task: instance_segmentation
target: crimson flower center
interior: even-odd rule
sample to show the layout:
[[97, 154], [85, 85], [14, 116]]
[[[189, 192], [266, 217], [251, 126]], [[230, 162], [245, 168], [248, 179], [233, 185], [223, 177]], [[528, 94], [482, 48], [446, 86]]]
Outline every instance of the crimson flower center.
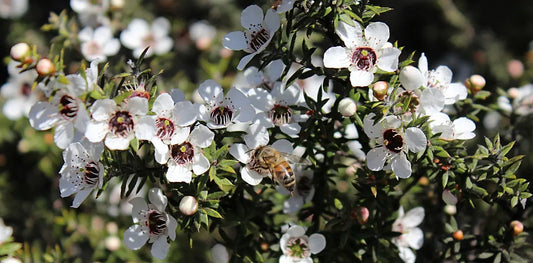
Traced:
[[270, 35], [268, 31], [264, 28], [261, 28], [260, 30], [256, 32], [252, 32], [251, 37], [251, 38], [248, 43], [249, 47], [254, 51], [256, 51], [262, 46], [270, 39]]
[[74, 119], [77, 115], [77, 114], [79, 107], [74, 98], [68, 95], [64, 95], [60, 98], [58, 108], [59, 108], [59, 112], [64, 119], [69, 120]]
[[171, 120], [166, 118], [161, 117], [156, 119], [156, 129], [157, 127], [156, 135], [162, 140], [170, 140], [173, 134], [175, 129], [174, 124]]
[[193, 145], [189, 142], [184, 142], [184, 143], [171, 146], [171, 156], [174, 161], [178, 164], [181, 165], [185, 164], [192, 163], [192, 162], [194, 155], [194, 149]]
[[383, 132], [384, 146], [390, 151], [394, 153], [400, 153], [402, 150], [404, 144], [404, 140], [402, 136], [394, 129], [388, 129]]
[[227, 125], [233, 118], [234, 113], [232, 109], [231, 109], [227, 106], [220, 106], [213, 109], [210, 114], [210, 120], [216, 125]]
[[110, 131], [114, 134], [121, 137], [126, 137], [133, 131], [134, 127], [134, 123], [132, 115], [127, 111], [117, 111], [109, 121], [108, 124], [110, 128]]
[[359, 47], [353, 52], [351, 60], [354, 66], [361, 70], [369, 71], [370, 70], [375, 66], [377, 59], [377, 55], [375, 51], [371, 48], [369, 47]]
[[289, 107], [285, 105], [275, 104], [273, 108], [268, 112], [268, 117], [272, 120], [274, 124], [279, 126], [280, 125], [286, 124], [290, 122], [292, 118], [292, 111]]
[[98, 164], [92, 161], [91, 160], [85, 167], [85, 171], [83, 179], [84, 183], [88, 185], [95, 185], [98, 183], [99, 179], [99, 174], [100, 170]]
[[32, 85], [29, 83], [23, 83], [23, 86], [22, 84], [20, 88], [21, 94], [22, 94], [26, 97], [29, 97], [32, 93]]
[[150, 210], [148, 214], [148, 219], [146, 223], [149, 229], [151, 235], [160, 235], [164, 233], [166, 229], [166, 218], [165, 214], [159, 211], [155, 210]]

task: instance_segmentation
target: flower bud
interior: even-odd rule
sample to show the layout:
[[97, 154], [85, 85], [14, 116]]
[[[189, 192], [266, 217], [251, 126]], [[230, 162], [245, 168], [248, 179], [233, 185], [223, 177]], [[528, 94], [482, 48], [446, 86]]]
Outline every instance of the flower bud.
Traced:
[[453, 237], [454, 239], [459, 241], [463, 240], [464, 236], [463, 232], [460, 230], [458, 230], [453, 233]]
[[27, 43], [21, 42], [11, 47], [10, 54], [11, 58], [17, 61], [24, 63], [31, 63], [33, 60], [30, 55], [30, 47]]
[[455, 215], [457, 213], [457, 209], [455, 205], [445, 205], [444, 208], [444, 212], [449, 215]]
[[510, 61], [509, 61], [507, 65], [507, 70], [509, 74], [512, 78], [518, 78], [522, 76], [524, 72], [524, 66], [522, 62], [518, 60], [514, 59]]
[[513, 235], [515, 235], [515, 236], [523, 232], [523, 225], [520, 221], [516, 220], [515, 220], [510, 223], [510, 226], [513, 231]]
[[369, 209], [363, 206], [361, 207], [357, 207], [351, 210], [350, 214], [351, 218], [357, 220], [359, 224], [363, 225], [367, 223], [368, 222], [369, 214]]
[[383, 81], [379, 81], [375, 83], [374, 83], [372, 87], [374, 98], [375, 96], [378, 100], [382, 101], [384, 100], [386, 95], [387, 95], [389, 85], [387, 82]]
[[475, 74], [475, 75], [470, 76], [465, 82], [465, 86], [474, 94], [481, 90], [486, 84], [485, 78], [480, 75]]
[[354, 100], [348, 97], [344, 98], [339, 102], [338, 109], [341, 114], [345, 117], [349, 117], [353, 116], [356, 112], [356, 108], [357, 108], [356, 104]]
[[185, 215], [189, 216], [192, 215], [197, 212], [198, 208], [198, 203], [195, 197], [191, 196], [186, 196], [181, 199], [179, 206], [180, 211]]
[[45, 58], [41, 58], [37, 63], [36, 68], [37, 73], [41, 76], [50, 76], [54, 74], [56, 70], [54, 65], [52, 61], [49, 59]]

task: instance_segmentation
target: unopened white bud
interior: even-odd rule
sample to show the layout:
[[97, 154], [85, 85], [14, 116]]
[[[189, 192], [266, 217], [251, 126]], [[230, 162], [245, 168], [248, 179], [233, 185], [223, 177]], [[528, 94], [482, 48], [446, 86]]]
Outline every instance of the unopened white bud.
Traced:
[[180, 202], [179, 207], [180, 211], [185, 215], [189, 216], [192, 215], [197, 212], [198, 208], [198, 203], [195, 197], [193, 196], [184, 196]]
[[455, 215], [457, 211], [457, 209], [455, 205], [445, 205], [444, 208], [444, 212], [449, 215]]
[[15, 44], [15, 45], [11, 47], [10, 54], [11, 58], [17, 61], [24, 62], [25, 62], [30, 52], [30, 47], [27, 43], [21, 42], [22, 43]]
[[345, 117], [349, 117], [354, 115], [356, 112], [356, 108], [357, 108], [356, 104], [354, 100], [348, 97], [344, 98], [339, 102], [338, 109], [341, 114]]
[[43, 58], [39, 60], [36, 66], [36, 70], [39, 75], [44, 76], [49, 76], [54, 74], [56, 69], [53, 63], [50, 59], [44, 58]]

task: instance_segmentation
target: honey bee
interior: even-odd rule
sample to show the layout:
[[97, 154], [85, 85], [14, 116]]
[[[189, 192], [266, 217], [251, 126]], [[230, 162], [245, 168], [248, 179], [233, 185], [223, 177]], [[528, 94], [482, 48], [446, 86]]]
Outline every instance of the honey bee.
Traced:
[[272, 180], [278, 183], [292, 193], [294, 190], [296, 182], [294, 173], [289, 163], [289, 162], [293, 163], [310, 164], [310, 163], [307, 159], [303, 159], [298, 156], [282, 152], [279, 151], [270, 146], [260, 146], [254, 149], [250, 160], [246, 167], [262, 175], [270, 174]]

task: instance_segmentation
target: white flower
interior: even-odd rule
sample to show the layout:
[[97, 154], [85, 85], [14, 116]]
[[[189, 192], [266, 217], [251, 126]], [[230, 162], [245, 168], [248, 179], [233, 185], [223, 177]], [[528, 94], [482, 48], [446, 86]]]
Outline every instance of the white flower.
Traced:
[[400, 206], [397, 219], [394, 222], [391, 230], [402, 234], [400, 236], [393, 238], [392, 242], [399, 248], [399, 255], [402, 260], [407, 263], [415, 263], [416, 257], [411, 248], [417, 250], [422, 247], [424, 240], [424, 235], [422, 230], [418, 227], [423, 221], [425, 214], [423, 207], [417, 207], [410, 210], [405, 214], [402, 206]]
[[250, 5], [242, 11], [241, 18], [241, 24], [245, 29], [245, 31], [236, 31], [226, 34], [223, 40], [224, 47], [233, 50], [243, 50], [248, 53], [251, 53], [241, 59], [237, 67], [238, 70], [242, 70], [254, 56], [261, 52], [267, 47], [276, 31], [280, 28], [280, 17], [271, 9], [269, 9], [264, 17], [262, 9], [256, 5]]
[[59, 185], [61, 197], [66, 197], [76, 193], [72, 206], [77, 209], [80, 205], [94, 189], [98, 189], [102, 187], [104, 171], [104, 166], [99, 161], [104, 149], [103, 145], [100, 143], [94, 144], [83, 141], [83, 143], [77, 142], [70, 144], [63, 153], [64, 164], [60, 171], [61, 177], [59, 181]]
[[[304, 93], [314, 101], [317, 102], [321, 102], [326, 101], [321, 110], [325, 113], [331, 113], [331, 108], [334, 104], [336, 100], [335, 92], [334, 94], [333, 89], [333, 81], [330, 80], [328, 84], [328, 89], [324, 90], [323, 84], [324, 82], [325, 76], [314, 75], [304, 79], [297, 79], [296, 84], [303, 92], [300, 93], [299, 104], [305, 103]], [[321, 99], [322, 100], [318, 101], [319, 92], [321, 92]]]
[[326, 246], [326, 238], [321, 234], [316, 233], [309, 236], [305, 235], [305, 228], [295, 225], [289, 228], [285, 234], [283, 234], [280, 240], [280, 247], [283, 253], [279, 260], [280, 263], [312, 263], [313, 261], [310, 255], [320, 253]]
[[92, 115], [92, 119], [87, 125], [85, 135], [90, 142], [99, 142], [105, 139], [105, 146], [112, 150], [123, 150], [127, 149], [131, 140], [135, 137], [135, 133], [140, 131], [136, 126], [138, 118], [145, 115], [148, 110], [148, 102], [146, 98], [134, 97], [129, 99], [118, 107], [114, 100], [108, 99], [97, 100], [91, 107], [90, 111]]
[[463, 140], [467, 140], [471, 139], [475, 137], [474, 131], [476, 127], [475, 123], [471, 120], [465, 117], [458, 118], [452, 122], [447, 114], [441, 113], [431, 115], [430, 120], [429, 126], [434, 133], [441, 133], [439, 138], [450, 141], [456, 139]]
[[10, 257], [8, 257], [0, 261], [0, 263], [22, 263], [22, 261], [16, 258]]
[[181, 98], [175, 103], [170, 93], [162, 93], [157, 97], [152, 106], [152, 111], [157, 114], [141, 117], [138, 124], [140, 128], [136, 135], [139, 140], [147, 140], [151, 141], [155, 148], [155, 157], [158, 162], [165, 162], [169, 157], [169, 146], [173, 140], [179, 141], [184, 139], [178, 136], [188, 136], [189, 127], [183, 128], [193, 124], [196, 120], [198, 112], [198, 108], [189, 101], [185, 101]]
[[407, 178], [411, 176], [411, 164], [407, 158], [406, 154], [407, 150], [414, 152], [419, 152], [425, 150], [427, 142], [426, 137], [422, 130], [416, 127], [411, 127], [404, 129], [401, 127], [402, 121], [394, 116], [387, 116], [374, 125], [375, 113], [371, 113], [364, 117], [364, 130], [368, 137], [378, 145], [368, 152], [366, 157], [368, 169], [375, 171], [383, 170], [386, 161], [389, 160], [393, 171], [397, 177], [403, 178]]
[[146, 242], [153, 243], [151, 250], [152, 256], [159, 259], [163, 259], [167, 256], [170, 245], [167, 240], [167, 237], [175, 241], [177, 224], [176, 218], [165, 212], [167, 204], [167, 197], [163, 195], [162, 191], [158, 188], [152, 188], [149, 192], [148, 198], [151, 204], [149, 204], [140, 196], [129, 201], [133, 205], [132, 212], [132, 217], [135, 224], [127, 229], [124, 234], [124, 242], [127, 247], [134, 250], [141, 248]]
[[205, 103], [200, 108], [199, 120], [200, 119], [207, 122], [207, 126], [212, 129], [217, 129], [226, 128], [236, 122], [250, 122], [255, 116], [255, 111], [246, 97], [243, 93], [235, 88], [230, 89], [224, 97], [223, 88], [215, 81], [210, 79], [201, 83], [198, 89], [199, 94]]
[[[311, 201], [314, 196], [315, 189], [312, 183], [313, 177], [313, 172], [310, 170], [302, 170], [301, 166], [297, 166], [294, 170], [295, 177], [296, 181], [296, 186], [290, 198], [284, 202], [283, 208], [283, 212], [290, 214], [295, 213], [305, 204]], [[278, 191], [288, 192], [289, 191], [282, 187], [278, 187]]]
[[166, 177], [169, 182], [181, 182], [190, 183], [192, 179], [192, 171], [196, 175], [200, 175], [206, 172], [210, 168], [210, 163], [203, 153], [203, 148], [210, 146], [214, 138], [214, 133], [205, 126], [203, 125], [197, 125], [190, 133], [190, 127], [185, 127], [178, 130], [176, 134], [171, 138], [170, 147], [166, 146], [166, 151], [162, 152], [161, 156], [156, 155], [156, 161], [162, 164], [167, 163], [168, 167]]
[[80, 20], [83, 25], [95, 27], [99, 25], [109, 25], [110, 23], [109, 19], [105, 16], [105, 12], [109, 9], [109, 0], [94, 1], [92, 0], [70, 0], [70, 5], [73, 11], [77, 13]]
[[27, 116], [33, 104], [37, 102], [39, 93], [35, 91], [32, 91], [32, 85], [37, 75], [36, 71], [31, 70], [19, 73], [20, 70], [16, 67], [18, 63], [14, 61], [9, 61], [8, 67], [9, 79], [0, 89], [0, 93], [6, 100], [6, 101], [3, 107], [3, 112], [5, 116], [11, 120], [17, 120], [24, 116]]
[[301, 90], [296, 86], [292, 85], [286, 88], [282, 85], [276, 85], [272, 91], [270, 92], [261, 88], [250, 89], [248, 92], [248, 98], [259, 112], [257, 113], [256, 118], [264, 128], [271, 128], [278, 125], [283, 133], [293, 137], [297, 136], [301, 128], [298, 123], [304, 120], [306, 116], [304, 115], [295, 114], [294, 110], [290, 107], [296, 105], [300, 97]]
[[197, 48], [201, 50], [205, 50], [209, 48], [213, 39], [216, 35], [216, 28], [204, 20], [193, 22], [189, 28], [189, 33], [191, 40], [195, 42]]
[[453, 104], [459, 100], [464, 100], [468, 95], [466, 87], [461, 82], [451, 83], [453, 74], [451, 70], [446, 66], [440, 66], [433, 70], [428, 70], [428, 64], [427, 59], [423, 53], [419, 59], [418, 67], [424, 79], [424, 86], [428, 88], [440, 90], [444, 96], [445, 102], [444, 100], [445, 105]]
[[258, 68], [252, 66], [248, 68], [244, 71], [244, 75], [249, 84], [253, 87], [256, 88], [260, 87], [270, 91], [277, 85], [281, 85], [281, 82], [277, 80], [280, 78], [285, 66], [281, 59], [272, 61], [266, 65], [264, 69], [260, 71]]
[[513, 112], [519, 115], [524, 116], [533, 113], [533, 84], [527, 84], [518, 88], [512, 88], [508, 90], [508, 95], [512, 100], [512, 104], [508, 97], [502, 96], [498, 97], [498, 104], [499, 108], [506, 112], [510, 113]]
[[0, 244], [1, 244], [7, 240], [12, 236], [13, 231], [12, 227], [7, 226], [6, 227], [2, 218], [0, 218]]
[[101, 26], [93, 30], [93, 28], [89, 27], [84, 28], [78, 33], [78, 37], [81, 43], [81, 51], [84, 56], [87, 60], [91, 61], [95, 60], [99, 62], [103, 62], [107, 60], [107, 57], [115, 55], [119, 51], [120, 47], [120, 43], [118, 39], [114, 38], [110, 27], [105, 26]]
[[386, 24], [379, 22], [375, 22], [371, 23], [363, 30], [358, 22], [354, 22], [356, 26], [351, 26], [341, 21], [338, 25], [336, 32], [344, 43], [345, 47], [340, 46], [330, 47], [324, 54], [324, 66], [328, 68], [348, 68], [350, 71], [350, 80], [353, 87], [364, 86], [371, 84], [374, 78], [374, 73], [378, 68], [384, 71], [391, 72], [396, 70], [398, 66], [398, 58], [401, 52], [399, 49], [395, 48], [387, 41], [389, 37], [389, 29]]
[[132, 20], [124, 31], [120, 34], [120, 39], [123, 45], [128, 48], [133, 50], [133, 55], [136, 59], [141, 55], [145, 48], [150, 47], [146, 54], [146, 58], [154, 54], [161, 55], [170, 51], [173, 46], [173, 39], [168, 36], [171, 28], [170, 22], [165, 17], [157, 17], [150, 26], [145, 20], [138, 18]]
[[215, 263], [228, 263], [229, 261], [229, 255], [227, 250], [225, 246], [217, 243], [211, 248], [210, 253], [211, 251], [212, 262]]
[[54, 95], [51, 101], [40, 101], [33, 105], [29, 114], [29, 120], [32, 127], [37, 130], [46, 130], [55, 127], [54, 141], [59, 148], [64, 149], [75, 140], [76, 133], [85, 133], [86, 127], [90, 119], [84, 104], [78, 97], [83, 93], [79, 86], [85, 86], [85, 80], [79, 75], [69, 75], [65, 78], [70, 82], [67, 85], [56, 83], [55, 87], [61, 87]]
[[28, 7], [28, 0], [13, 0], [11, 1], [0, 1], [0, 18], [7, 19], [11, 19], [21, 17], [27, 11]]

